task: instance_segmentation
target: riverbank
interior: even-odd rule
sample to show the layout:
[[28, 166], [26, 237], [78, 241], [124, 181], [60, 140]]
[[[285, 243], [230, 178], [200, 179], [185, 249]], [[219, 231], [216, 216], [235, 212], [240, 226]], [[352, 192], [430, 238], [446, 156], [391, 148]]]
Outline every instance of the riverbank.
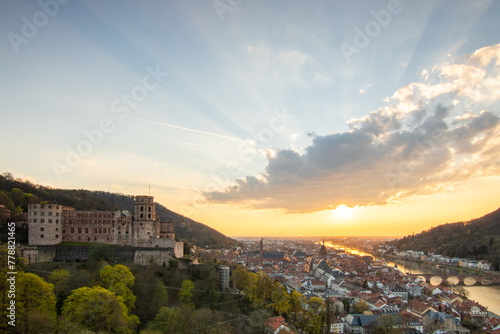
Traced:
[[424, 265], [433, 266], [439, 265], [440, 266], [435, 268], [447, 269], [466, 272], [475, 275], [489, 277], [500, 277], [500, 272], [496, 271], [488, 271], [479, 269], [462, 267], [457, 266], [453, 266], [445, 264], [423, 261], [418, 259], [403, 257], [395, 255], [391, 255], [375, 252], [374, 251], [374, 256], [388, 260], [393, 260], [397, 259], [397, 260], [414, 262], [420, 264]]

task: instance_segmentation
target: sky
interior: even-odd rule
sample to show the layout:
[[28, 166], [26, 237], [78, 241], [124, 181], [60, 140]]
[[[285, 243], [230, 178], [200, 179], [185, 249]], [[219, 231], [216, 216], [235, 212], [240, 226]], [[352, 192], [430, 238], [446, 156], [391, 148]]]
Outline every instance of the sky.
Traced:
[[19, 1], [0, 0], [0, 74], [0, 171], [31, 182], [58, 188], [99, 190], [135, 195], [151, 194], [166, 207], [232, 236], [315, 236], [356, 235], [403, 236], [441, 224], [479, 217], [500, 208], [500, 1], [259, 1], [237, 0], [179, 1], [95, 1], [59, 0]]

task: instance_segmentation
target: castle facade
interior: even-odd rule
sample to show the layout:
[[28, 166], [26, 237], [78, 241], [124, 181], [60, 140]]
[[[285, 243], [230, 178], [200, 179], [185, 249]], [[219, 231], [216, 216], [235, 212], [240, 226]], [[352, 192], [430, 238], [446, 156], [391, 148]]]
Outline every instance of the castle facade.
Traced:
[[183, 251], [183, 242], [175, 242], [173, 223], [160, 221], [156, 213], [153, 196], [136, 196], [133, 215], [127, 210], [110, 211], [90, 210], [76, 210], [70, 207], [53, 204], [30, 204], [28, 208], [28, 245], [54, 245], [64, 242], [76, 242], [110, 244], [124, 246], [152, 248], [173, 248], [175, 253], [176, 257], [182, 257]]

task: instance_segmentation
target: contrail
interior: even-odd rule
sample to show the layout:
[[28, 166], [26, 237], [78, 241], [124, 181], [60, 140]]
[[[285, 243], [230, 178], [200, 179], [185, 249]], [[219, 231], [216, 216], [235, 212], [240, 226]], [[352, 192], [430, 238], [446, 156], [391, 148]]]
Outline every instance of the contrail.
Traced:
[[182, 144], [185, 144], [194, 146], [205, 147], [209, 147], [206, 145], [199, 144], [188, 142], [180, 141], [168, 139], [162, 139], [169, 142], [170, 142]]
[[222, 138], [235, 141], [244, 141], [244, 140], [237, 138], [230, 137], [214, 133], [199, 130], [173, 125], [170, 124], [147, 120], [138, 118], [130, 117], [130, 119], [158, 125], [169, 127], [182, 130], [208, 135]]

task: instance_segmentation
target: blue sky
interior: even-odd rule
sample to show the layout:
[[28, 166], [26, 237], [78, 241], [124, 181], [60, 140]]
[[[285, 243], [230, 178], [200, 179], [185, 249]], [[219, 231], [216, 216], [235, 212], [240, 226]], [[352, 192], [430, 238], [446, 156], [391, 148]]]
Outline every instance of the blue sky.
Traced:
[[[495, 1], [315, 1], [105, 1], [60, 1], [21, 2], [3, 0], [0, 15], [0, 66], [1, 80], [0, 170], [37, 183], [66, 188], [85, 188], [137, 194], [146, 192], [150, 183], [156, 197], [168, 207], [201, 219], [209, 209], [192, 210], [193, 202], [209, 200], [219, 205], [242, 205], [246, 208], [273, 209], [296, 212], [318, 212], [327, 205], [307, 205], [293, 211], [298, 202], [279, 193], [308, 193], [302, 183], [315, 184], [314, 191], [334, 187], [340, 179], [300, 178], [301, 173], [321, 173], [343, 165], [340, 161], [389, 169], [398, 167], [398, 156], [361, 149], [359, 154], [374, 154], [374, 159], [350, 157], [332, 135], [344, 136], [347, 145], [355, 128], [363, 132], [362, 117], [379, 119], [381, 109], [401, 106], [404, 87], [413, 87], [426, 97], [425, 103], [443, 103], [413, 83], [442, 84], [458, 83], [443, 73], [454, 64], [468, 64], [467, 56], [500, 43], [500, 3]], [[351, 200], [350, 206], [385, 205], [396, 197], [433, 193], [451, 182], [420, 182], [437, 176], [453, 164], [476, 158], [479, 151], [471, 151], [455, 159], [429, 161], [419, 178], [412, 179], [396, 190], [369, 184], [353, 185], [373, 168], [363, 168], [363, 173], [340, 178], [347, 181], [337, 191]], [[499, 115], [497, 89], [498, 72], [493, 61], [481, 67], [492, 83], [488, 88], [489, 96], [474, 99], [472, 116], [479, 118], [484, 107], [488, 112], [483, 119], [495, 125]], [[336, 152], [336, 163], [321, 170], [308, 168], [290, 171], [289, 179], [281, 174], [293, 169], [293, 161], [313, 160], [312, 153]], [[457, 87], [444, 98], [451, 104], [462, 103], [471, 97], [464, 86]], [[483, 163], [482, 176], [498, 176], [496, 155]], [[102, 121], [107, 131], [90, 143], [84, 133], [98, 129]], [[456, 108], [442, 121], [451, 126], [451, 116], [466, 119], [467, 110]], [[69, 166], [66, 159], [70, 150], [85, 152]], [[452, 156], [463, 143], [446, 144], [446, 152]], [[362, 185], [376, 188], [366, 196], [358, 196]], [[254, 179], [270, 187], [246, 189]], [[393, 165], [380, 167], [381, 159], [395, 158]], [[483, 135], [498, 130], [494, 127], [477, 129]], [[221, 219], [215, 211], [204, 218], [208, 221]], [[467, 88], [480, 89], [484, 83], [479, 79]], [[491, 141], [481, 146], [494, 151], [497, 144]], [[278, 174], [283, 187], [271, 188]], [[346, 44], [357, 50], [346, 57]], [[129, 106], [123, 98], [134, 95]], [[451, 178], [455, 186], [464, 179]], [[402, 123], [406, 116], [394, 117]], [[409, 137], [418, 131], [407, 131]]]

